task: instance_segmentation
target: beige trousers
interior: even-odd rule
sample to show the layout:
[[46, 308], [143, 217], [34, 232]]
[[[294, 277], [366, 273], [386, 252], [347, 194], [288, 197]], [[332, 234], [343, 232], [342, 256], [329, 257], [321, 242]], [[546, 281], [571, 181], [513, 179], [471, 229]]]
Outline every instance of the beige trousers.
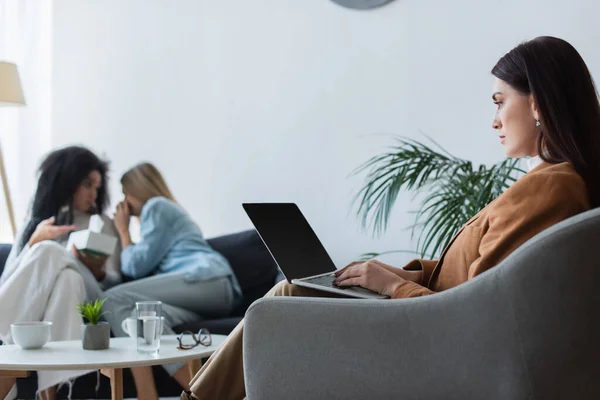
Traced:
[[[208, 399], [231, 400], [240, 400], [245, 398], [245, 390], [243, 370], [243, 320], [232, 332], [220, 348], [215, 352], [191, 381], [190, 386], [193, 397], [184, 392], [180, 398], [186, 400], [192, 398], [202, 400]], [[323, 297], [341, 297], [334, 294], [302, 287], [290, 284], [286, 281], [282, 281], [269, 291], [265, 297], [278, 296]]]

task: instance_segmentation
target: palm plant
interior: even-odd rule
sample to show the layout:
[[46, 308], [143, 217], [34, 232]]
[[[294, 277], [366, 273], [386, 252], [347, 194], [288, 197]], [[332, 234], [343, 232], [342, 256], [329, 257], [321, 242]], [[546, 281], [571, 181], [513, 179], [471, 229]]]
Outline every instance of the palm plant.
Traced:
[[[396, 143], [385, 153], [372, 157], [353, 172], [354, 175], [366, 172], [365, 183], [354, 199], [363, 229], [372, 229], [375, 235], [380, 235], [387, 229], [389, 218], [398, 194], [402, 190], [413, 191], [417, 194], [425, 193], [425, 198], [416, 214], [414, 224], [410, 227], [413, 237], [418, 231], [417, 251], [421, 257], [437, 257], [451, 239], [453, 234], [474, 215], [511, 185], [524, 171], [519, 169], [519, 159], [507, 159], [490, 167], [483, 165], [474, 168], [472, 162], [455, 157], [429, 138], [436, 149], [411, 139], [395, 137]], [[363, 257], [368, 258], [381, 254], [369, 253]]]

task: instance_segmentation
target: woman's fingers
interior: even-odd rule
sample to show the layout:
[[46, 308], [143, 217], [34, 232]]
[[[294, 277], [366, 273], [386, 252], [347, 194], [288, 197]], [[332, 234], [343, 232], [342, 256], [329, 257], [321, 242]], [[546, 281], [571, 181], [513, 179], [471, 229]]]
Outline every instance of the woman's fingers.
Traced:
[[336, 285], [341, 286], [363, 286], [362, 283], [362, 277], [352, 277], [340, 281], [336, 283]]
[[116, 213], [115, 215], [125, 215], [129, 214], [129, 211], [128, 204], [124, 202], [120, 202], [117, 206]]
[[40, 222], [40, 225], [54, 225], [55, 221], [55, 217], [54, 216]]
[[65, 235], [63, 234], [69, 233], [77, 229], [75, 225], [62, 225], [60, 226], [53, 226], [48, 229], [50, 229], [55, 233], [60, 236]]
[[347, 269], [356, 265], [362, 264], [365, 262], [363, 261], [356, 261], [351, 263], [345, 267], [341, 269], [336, 271], [334, 275], [337, 277], [339, 276], [347, 270]]
[[346, 268], [345, 269], [336, 279], [336, 284], [347, 279], [355, 277], [359, 277], [363, 275], [364, 271], [363, 270], [364, 266], [362, 265], [365, 263], [358, 263], [360, 264], [350, 266]]
[[108, 257], [106, 256], [93, 256], [89, 254], [85, 251], [79, 251], [73, 245], [72, 251], [76, 258], [77, 258], [85, 265], [89, 268], [95, 270], [102, 269]]
[[348, 276], [348, 272], [352, 267], [350, 266], [348, 266], [337, 272], [335, 274], [336, 278], [335, 280], [336, 284], [340, 281], [347, 278]]
[[76, 230], [76, 225], [71, 225], [57, 226], [51, 225], [44, 228], [43, 239], [41, 240], [53, 240], [67, 234]]
[[364, 261], [354, 262], [349, 265], [341, 270], [337, 271], [335, 274], [338, 280], [339, 280], [354, 276], [360, 276], [365, 274], [367, 268], [377, 265], [373, 259], [368, 261]]

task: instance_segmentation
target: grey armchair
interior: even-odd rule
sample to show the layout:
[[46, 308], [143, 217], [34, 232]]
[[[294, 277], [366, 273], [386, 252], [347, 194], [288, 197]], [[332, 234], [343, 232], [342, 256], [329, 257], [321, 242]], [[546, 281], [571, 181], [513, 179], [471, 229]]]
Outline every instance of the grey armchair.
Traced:
[[534, 237], [493, 269], [466, 283], [448, 291], [421, 298], [383, 301], [375, 300], [288, 298], [266, 298], [253, 303], [246, 315], [244, 345], [246, 389], [249, 400], [276, 399], [600, 399], [600, 272], [598, 254], [600, 247], [600, 208], [562, 222]]

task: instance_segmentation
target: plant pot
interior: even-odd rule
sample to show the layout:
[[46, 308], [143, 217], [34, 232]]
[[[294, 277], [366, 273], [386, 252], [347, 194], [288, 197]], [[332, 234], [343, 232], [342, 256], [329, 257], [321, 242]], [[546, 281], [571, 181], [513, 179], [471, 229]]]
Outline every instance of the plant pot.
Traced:
[[88, 324], [82, 324], [81, 329], [81, 333], [82, 343], [83, 349], [88, 350], [104, 350], [109, 348], [110, 332], [110, 325], [106, 322], [100, 322], [96, 325]]

